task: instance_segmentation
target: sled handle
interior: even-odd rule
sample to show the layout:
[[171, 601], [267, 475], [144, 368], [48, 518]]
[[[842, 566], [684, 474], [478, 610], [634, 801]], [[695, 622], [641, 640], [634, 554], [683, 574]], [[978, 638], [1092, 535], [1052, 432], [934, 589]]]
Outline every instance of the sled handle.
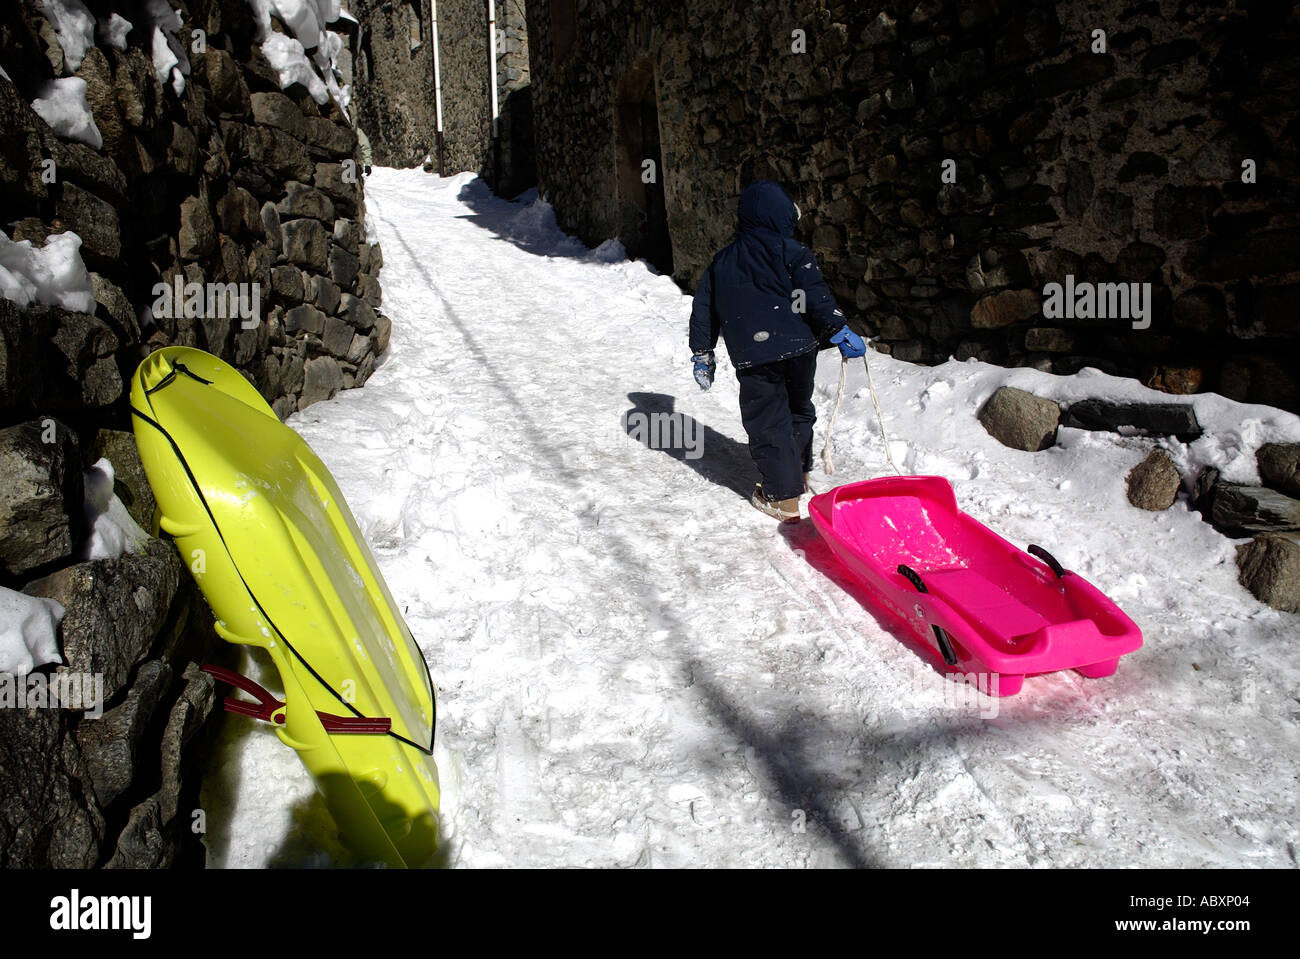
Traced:
[[[210, 664], [203, 664], [201, 670], [210, 674], [218, 681], [227, 683], [255, 697], [259, 703], [252, 703], [232, 697], [226, 697], [223, 704], [226, 711], [247, 716], [278, 725], [284, 725], [286, 719], [281, 711], [285, 705], [259, 684], [241, 674]], [[391, 719], [384, 717], [343, 717], [315, 711], [326, 733], [385, 734], [391, 732]]]
[[[932, 623], [931, 626], [941, 654], [946, 664], [950, 666], [957, 665], [958, 659], [948, 633], [936, 623]], [[897, 568], [897, 572], [905, 577], [921, 594], [928, 594], [928, 590], [919, 574], [906, 565], [900, 564]]]
[[940, 626], [936, 624], [932, 624], [932, 628], [939, 646], [940, 651], [946, 664], [950, 666], [955, 666], [959, 662], [952, 645], [950, 638], [945, 630]]
[[921, 593], [928, 593], [928, 590], [920, 576], [913, 569], [901, 563], [897, 568], [897, 572], [902, 575]]
[[1050, 567], [1058, 579], [1068, 575], [1068, 571], [1064, 569], [1061, 565], [1047, 550], [1040, 546], [1031, 544], [1027, 549], [1027, 552], [1038, 558]]

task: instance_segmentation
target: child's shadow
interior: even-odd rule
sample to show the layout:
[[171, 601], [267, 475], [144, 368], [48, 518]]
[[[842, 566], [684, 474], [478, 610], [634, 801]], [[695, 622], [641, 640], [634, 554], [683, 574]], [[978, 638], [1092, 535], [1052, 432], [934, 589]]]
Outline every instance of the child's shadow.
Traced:
[[674, 410], [675, 398], [665, 394], [649, 392], [632, 392], [627, 395], [633, 406], [624, 413], [622, 422], [626, 433], [648, 448], [657, 450], [687, 465], [709, 481], [726, 488], [747, 500], [752, 495], [755, 472], [747, 446], [688, 416]]

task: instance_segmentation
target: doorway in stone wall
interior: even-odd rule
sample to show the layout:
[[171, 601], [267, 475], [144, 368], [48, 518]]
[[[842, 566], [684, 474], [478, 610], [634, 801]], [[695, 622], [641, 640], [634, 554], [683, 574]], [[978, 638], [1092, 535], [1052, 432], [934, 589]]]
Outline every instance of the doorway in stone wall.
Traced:
[[630, 256], [645, 259], [664, 275], [671, 275], [673, 271], [672, 244], [668, 226], [658, 114], [653, 68], [649, 61], [641, 61], [628, 71], [619, 85], [615, 106], [614, 126], [616, 174], [616, 200], [619, 210], [620, 237]]

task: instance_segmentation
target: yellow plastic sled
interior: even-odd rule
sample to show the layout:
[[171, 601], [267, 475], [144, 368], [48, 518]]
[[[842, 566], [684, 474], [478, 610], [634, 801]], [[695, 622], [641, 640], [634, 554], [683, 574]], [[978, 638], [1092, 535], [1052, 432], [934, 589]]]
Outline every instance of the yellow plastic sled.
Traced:
[[158, 527], [171, 536], [216, 615], [218, 634], [229, 642], [265, 648], [278, 670], [284, 693], [283, 705], [251, 682], [216, 669], [210, 671], [260, 696], [263, 706], [227, 699], [228, 708], [272, 721], [281, 740], [295, 749], [316, 781], [348, 847], [362, 857], [398, 867], [426, 865], [437, 848], [438, 774], [431, 754], [437, 704], [428, 669], [333, 478], [304, 440], [281, 422], [253, 386], [233, 367], [209, 353], [189, 347], [167, 347], [143, 360], [131, 381], [131, 403], [137, 447], [159, 506]]

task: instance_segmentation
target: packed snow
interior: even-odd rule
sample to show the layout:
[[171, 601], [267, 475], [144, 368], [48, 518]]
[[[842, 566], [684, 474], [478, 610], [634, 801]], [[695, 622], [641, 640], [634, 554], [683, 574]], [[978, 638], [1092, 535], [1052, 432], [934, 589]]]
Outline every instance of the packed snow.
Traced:
[[94, 313], [95, 302], [89, 273], [80, 254], [81, 240], [76, 233], [69, 231], [49, 236], [43, 247], [34, 247], [30, 241], [13, 241], [0, 230], [0, 295], [25, 307], [32, 304], [55, 305], [74, 312]]
[[191, 70], [185, 42], [179, 35], [184, 22], [183, 14], [172, 7], [168, 0], [146, 0], [146, 11], [152, 28], [151, 51], [156, 76], [160, 83], [170, 83], [177, 96], [183, 94], [187, 77]]
[[54, 29], [63, 53], [64, 64], [66, 73], [73, 73], [79, 68], [87, 52], [94, 44], [95, 19], [81, 0], [40, 0], [39, 9]]
[[84, 520], [88, 535], [79, 558], [85, 560], [114, 559], [125, 553], [135, 553], [141, 551], [148, 539], [148, 534], [139, 527], [115, 492], [115, 470], [108, 458], [101, 458], [84, 473]]
[[97, 28], [100, 39], [109, 46], [115, 49], [123, 51], [127, 48], [127, 36], [133, 29], [133, 24], [115, 11], [106, 19], [100, 21]]
[[68, 77], [49, 81], [31, 105], [34, 111], [62, 138], [83, 143], [97, 150], [102, 147], [103, 139], [86, 100], [87, 86], [85, 79], [77, 77]]
[[0, 674], [26, 675], [35, 668], [50, 663], [62, 663], [57, 636], [58, 626], [66, 610], [57, 601], [43, 597], [34, 597], [0, 586]]
[[[392, 346], [368, 384], [289, 418], [336, 476], [428, 661], [439, 693], [437, 741], [448, 861], [465, 866], [1295, 866], [1300, 830], [1297, 617], [1262, 606], [1238, 583], [1233, 547], [1184, 502], [1155, 514], [1128, 505], [1123, 477], [1158, 441], [1184, 470], [1212, 462], [1230, 478], [1251, 479], [1256, 445], [1300, 438], [1300, 418], [1206, 394], [1188, 398], [1208, 432], [1191, 445], [1062, 428], [1057, 447], [1034, 454], [1003, 448], [975, 420], [983, 400], [1004, 383], [1058, 398], [1172, 399], [1090, 369], [1070, 378], [954, 360], [929, 369], [869, 353], [895, 457], [904, 471], [947, 476], [962, 508], [1020, 546], [1036, 541], [1108, 594], [1143, 628], [1146, 643], [1105, 680], [1060, 673], [1028, 678], [1020, 695], [996, 701], [945, 680], [883, 626], [832, 562], [807, 518], [782, 528], [745, 502], [755, 478], [738, 415], [736, 382], [721, 347], [716, 385], [704, 394], [693, 384], [685, 331], [691, 301], [664, 275], [563, 236], [546, 204], [500, 201], [469, 173], [448, 178], [378, 168], [367, 183], [368, 228], [383, 245], [384, 311], [393, 319]], [[270, 729], [230, 715], [204, 790], [211, 864], [227, 866], [351, 864], [306, 771]], [[885, 474], [884, 448], [858, 360], [835, 426], [835, 477], [813, 473], [817, 489]], [[653, 448], [628, 436], [629, 411], [682, 412], [700, 429], [702, 457]], [[819, 452], [841, 364], [833, 350], [818, 362]], [[248, 674], [278, 689], [272, 670], [245, 651]]]
[[[338, 57], [345, 45], [341, 35], [325, 28], [344, 16], [339, 0], [249, 0], [257, 24], [261, 50], [278, 75], [282, 89], [300, 83], [318, 104], [325, 104], [332, 95], [346, 116], [350, 102], [351, 86], [339, 83]], [[274, 14], [289, 32], [273, 32], [271, 19]]]

